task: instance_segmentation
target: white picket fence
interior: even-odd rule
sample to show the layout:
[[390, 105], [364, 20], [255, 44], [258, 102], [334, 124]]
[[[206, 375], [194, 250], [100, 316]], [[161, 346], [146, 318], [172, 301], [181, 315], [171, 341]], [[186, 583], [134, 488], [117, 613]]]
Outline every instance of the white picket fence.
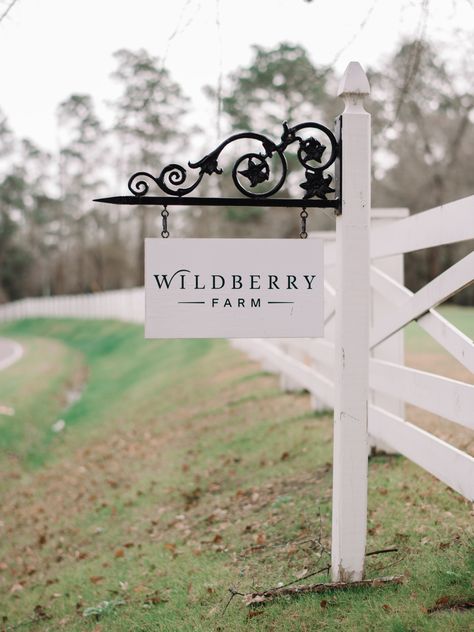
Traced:
[[0, 322], [5, 321], [28, 318], [58, 318], [67, 317], [86, 319], [114, 319], [127, 322], [144, 323], [144, 287], [134, 288], [79, 295], [66, 295], [50, 297], [27, 298], [5, 304], [0, 306]]

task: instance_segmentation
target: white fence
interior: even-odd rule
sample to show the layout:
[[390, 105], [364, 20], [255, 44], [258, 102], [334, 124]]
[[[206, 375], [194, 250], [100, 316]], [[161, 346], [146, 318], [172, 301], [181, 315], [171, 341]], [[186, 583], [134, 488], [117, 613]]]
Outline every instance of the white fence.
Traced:
[[67, 295], [51, 297], [29, 298], [16, 301], [0, 306], [0, 322], [5, 321], [25, 318], [50, 317], [54, 318], [69, 317], [91, 319], [115, 319], [127, 322], [144, 323], [144, 287], [129, 289], [110, 291], [91, 294], [75, 295]]
[[[466, 198], [407, 218], [405, 209], [374, 211], [371, 232], [371, 319], [369, 374], [370, 399], [367, 429], [378, 447], [387, 447], [402, 454], [469, 499], [474, 500], [474, 458], [405, 420], [404, 405], [409, 403], [474, 431], [474, 385], [404, 366], [403, 355], [403, 327], [414, 320], [457, 360], [474, 373], [474, 346], [472, 341], [438, 313], [435, 307], [474, 280], [474, 253], [470, 254], [414, 294], [404, 287], [402, 257], [405, 252], [474, 238], [474, 196]], [[335, 272], [334, 233], [312, 234], [325, 239], [326, 318], [325, 338], [320, 340], [240, 340], [233, 343], [269, 369], [280, 373], [282, 387], [289, 390], [305, 388], [313, 395], [315, 408], [333, 407], [335, 399], [334, 370], [334, 288], [332, 284]]]

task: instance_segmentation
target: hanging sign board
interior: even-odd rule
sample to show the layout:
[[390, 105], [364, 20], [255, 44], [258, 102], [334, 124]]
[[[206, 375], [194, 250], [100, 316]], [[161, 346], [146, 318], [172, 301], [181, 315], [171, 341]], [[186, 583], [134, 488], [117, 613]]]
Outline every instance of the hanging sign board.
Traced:
[[271, 239], [145, 239], [145, 285], [146, 305], [145, 338], [235, 338], [323, 337], [323, 246], [321, 240]]

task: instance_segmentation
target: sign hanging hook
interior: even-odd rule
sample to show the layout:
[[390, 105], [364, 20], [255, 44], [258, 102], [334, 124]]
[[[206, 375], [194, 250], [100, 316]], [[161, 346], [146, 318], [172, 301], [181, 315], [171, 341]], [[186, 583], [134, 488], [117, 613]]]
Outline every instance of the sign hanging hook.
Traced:
[[308, 213], [306, 209], [306, 207], [303, 207], [300, 214], [301, 222], [301, 227], [300, 238], [305, 240], [308, 236], [307, 229], [307, 223]]
[[169, 237], [168, 224], [168, 220], [169, 212], [167, 209], [167, 205], [163, 205], [163, 209], [161, 213], [162, 221], [162, 228], [161, 237], [163, 238], [167, 238]]

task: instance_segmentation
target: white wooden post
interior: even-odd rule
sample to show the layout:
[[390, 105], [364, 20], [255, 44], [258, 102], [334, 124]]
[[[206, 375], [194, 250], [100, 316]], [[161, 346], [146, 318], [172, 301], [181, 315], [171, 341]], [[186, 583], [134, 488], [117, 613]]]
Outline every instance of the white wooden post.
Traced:
[[366, 75], [359, 63], [350, 62], [342, 79], [337, 94], [345, 100], [345, 108], [339, 120], [342, 147], [341, 168], [341, 212], [336, 221], [336, 266], [337, 270], [336, 297], [335, 381], [333, 489], [332, 543], [332, 576], [334, 581], [359, 581], [364, 574], [367, 515], [368, 437], [367, 433], [370, 288], [369, 273], [370, 172], [370, 115], [364, 110], [363, 99], [371, 91]]

